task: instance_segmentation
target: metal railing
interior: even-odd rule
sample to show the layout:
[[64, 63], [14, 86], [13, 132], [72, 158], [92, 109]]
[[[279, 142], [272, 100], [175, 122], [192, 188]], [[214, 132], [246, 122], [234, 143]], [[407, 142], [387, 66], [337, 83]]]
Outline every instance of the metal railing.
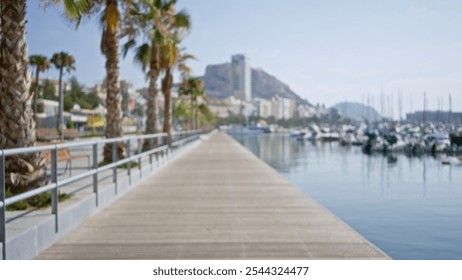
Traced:
[[[199, 131], [188, 131], [186, 132], [174, 132], [172, 135], [171, 144], [167, 144], [167, 133], [123, 137], [90, 141], [73, 142], [43, 146], [0, 150], [0, 242], [2, 246], [3, 259], [6, 260], [6, 223], [6, 207], [15, 203], [26, 200], [37, 195], [51, 191], [51, 214], [55, 216], [55, 231], [59, 232], [59, 221], [58, 217], [59, 213], [59, 189], [64, 186], [89, 177], [93, 176], [92, 185], [95, 196], [96, 206], [98, 208], [99, 179], [98, 175], [105, 171], [112, 169], [112, 180], [114, 186], [116, 196], [118, 192], [118, 176], [117, 168], [126, 163], [128, 180], [128, 184], [132, 185], [132, 162], [136, 160], [141, 178], [142, 176], [142, 159], [148, 157], [148, 162], [153, 172], [153, 156], [162, 153], [166, 154], [167, 158], [171, 155], [173, 149], [180, 147], [199, 138]], [[19, 154], [42, 152], [51, 151], [51, 161], [49, 171], [49, 177], [50, 183], [44, 186], [19, 194], [6, 198], [6, 190], [5, 188], [6, 180], [5, 176], [6, 172], [5, 167], [6, 157]], [[91, 146], [91, 159], [92, 163], [86, 172], [64, 179], [58, 179], [58, 150], [80, 147]], [[98, 146], [104, 144], [112, 144], [112, 157], [113, 161], [103, 166], [98, 166]], [[118, 159], [117, 152], [117, 146], [124, 142], [126, 154], [125, 159]], [[137, 141], [137, 150], [135, 154], [132, 154], [132, 144]], [[147, 142], [148, 148], [141, 148]]]

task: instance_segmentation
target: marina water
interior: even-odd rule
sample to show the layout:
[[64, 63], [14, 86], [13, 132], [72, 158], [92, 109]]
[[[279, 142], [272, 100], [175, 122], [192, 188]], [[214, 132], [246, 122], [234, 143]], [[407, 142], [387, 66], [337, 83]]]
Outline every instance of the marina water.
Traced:
[[418, 157], [409, 157], [404, 154], [396, 154], [396, 160], [390, 161], [388, 156], [381, 154], [369, 155], [363, 154], [360, 147], [345, 147], [336, 142], [316, 143], [301, 141], [282, 134], [263, 134], [259, 135], [232, 135], [239, 142], [278, 171], [290, 181], [316, 200], [394, 259], [462, 259], [462, 165], [442, 165], [440, 156], [425, 155]]

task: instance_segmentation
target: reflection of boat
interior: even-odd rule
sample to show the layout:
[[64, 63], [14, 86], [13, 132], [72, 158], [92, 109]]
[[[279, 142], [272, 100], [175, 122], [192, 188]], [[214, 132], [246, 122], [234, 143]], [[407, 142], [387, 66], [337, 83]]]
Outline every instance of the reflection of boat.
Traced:
[[442, 159], [441, 162], [444, 165], [458, 165], [462, 166], [462, 157], [457, 157], [459, 158], [453, 157], [446, 157]]
[[396, 163], [398, 160], [398, 159], [395, 155], [391, 154], [389, 154], [387, 158], [387, 162], [390, 164]]
[[307, 131], [304, 129], [294, 129], [296, 130], [291, 130], [289, 134], [291, 137], [295, 137], [297, 138], [302, 135], [305, 135]]

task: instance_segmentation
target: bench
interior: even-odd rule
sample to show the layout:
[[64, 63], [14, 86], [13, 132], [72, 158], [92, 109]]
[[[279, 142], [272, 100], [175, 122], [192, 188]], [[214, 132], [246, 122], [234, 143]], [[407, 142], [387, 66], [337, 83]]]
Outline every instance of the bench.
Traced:
[[[62, 138], [61, 137], [55, 128], [37, 128], [36, 131], [36, 136], [37, 140], [42, 141], [49, 141], [54, 140]], [[66, 129], [64, 132], [64, 138], [67, 139], [74, 139], [79, 137], [80, 136], [80, 132], [78, 130], [74, 129]]]
[[[83, 158], [87, 158], [88, 167], [86, 168], [90, 169], [90, 155], [86, 154], [78, 155], [71, 155], [70, 149], [68, 148], [61, 148], [57, 150], [57, 162], [66, 162], [66, 163], [64, 171], [65, 174], [69, 168], [69, 174], [70, 178], [72, 175], [72, 160], [77, 159]], [[47, 151], [42, 152], [46, 160], [47, 165], [51, 164], [51, 150], [47, 150]]]

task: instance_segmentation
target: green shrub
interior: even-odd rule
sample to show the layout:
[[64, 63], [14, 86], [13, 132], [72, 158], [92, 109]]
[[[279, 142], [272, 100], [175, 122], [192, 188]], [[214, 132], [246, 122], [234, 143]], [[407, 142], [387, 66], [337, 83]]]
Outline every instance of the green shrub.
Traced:
[[[51, 192], [46, 192], [30, 198], [29, 199], [20, 201], [6, 207], [7, 212], [8, 211], [16, 211], [25, 210], [29, 208], [43, 208], [47, 207], [51, 205]], [[67, 194], [63, 193], [59, 195], [58, 199], [60, 203], [61, 202], [66, 200], [70, 198], [71, 196]], [[15, 195], [10, 189], [6, 189], [6, 198], [10, 197], [14, 195]]]

